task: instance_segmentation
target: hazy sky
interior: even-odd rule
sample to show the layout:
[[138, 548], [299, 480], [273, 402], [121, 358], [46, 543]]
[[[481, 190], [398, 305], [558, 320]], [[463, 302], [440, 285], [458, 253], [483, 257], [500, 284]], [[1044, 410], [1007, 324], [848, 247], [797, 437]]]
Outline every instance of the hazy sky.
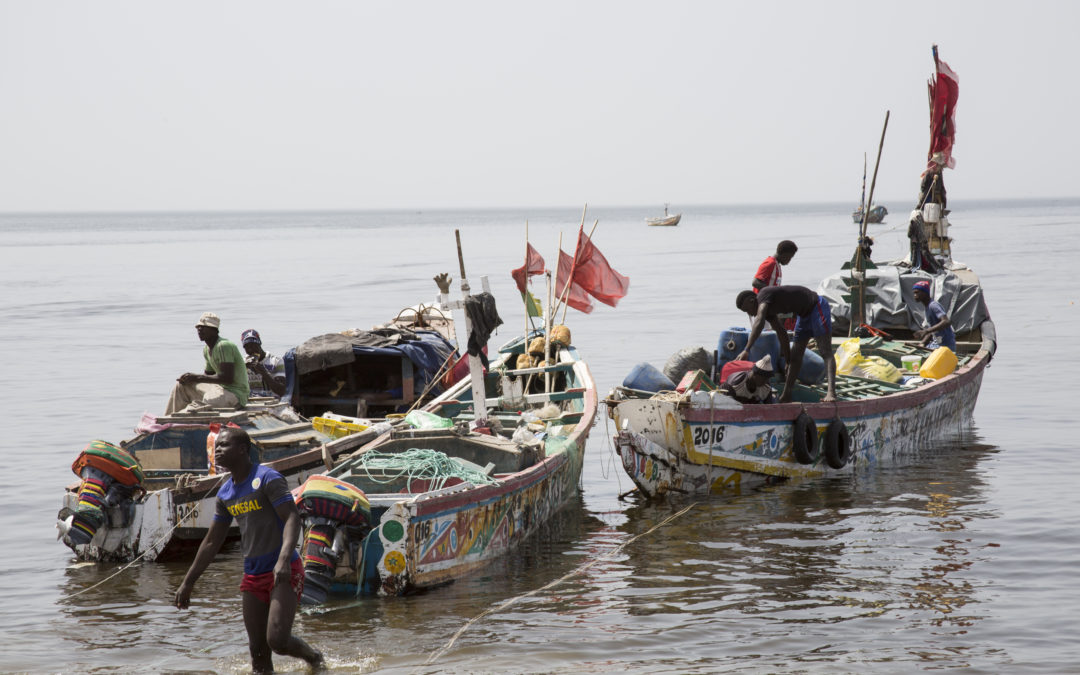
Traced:
[[929, 142], [926, 82], [932, 71], [931, 44], [960, 76], [955, 169], [945, 175], [951, 198], [1078, 196], [1080, 85], [1080, 3], [995, 1], [709, 2], [277, 2], [273, 1], [155, 2], [0, 0], [0, 211], [288, 209], [344, 209], [614, 205], [789, 202], [858, 200], [865, 151], [872, 170], [886, 110], [892, 110], [877, 185], [878, 201], [913, 200]]

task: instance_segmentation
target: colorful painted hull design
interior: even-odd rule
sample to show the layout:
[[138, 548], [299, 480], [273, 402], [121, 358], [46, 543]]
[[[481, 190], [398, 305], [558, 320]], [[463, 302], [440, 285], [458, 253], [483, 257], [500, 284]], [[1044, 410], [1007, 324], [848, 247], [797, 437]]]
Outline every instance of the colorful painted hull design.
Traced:
[[[346, 552], [336, 568], [330, 592], [342, 594], [398, 595], [417, 589], [443, 584], [468, 574], [501, 557], [552, 519], [578, 492], [586, 440], [596, 416], [597, 395], [590, 371], [572, 347], [560, 349], [560, 363], [566, 376], [565, 386], [549, 394], [534, 394], [528, 408], [500, 405], [489, 413], [488, 420], [503, 419], [504, 434], [487, 435], [454, 430], [417, 432], [415, 441], [403, 429], [378, 438], [327, 474], [360, 487], [367, 495], [375, 522], [356, 554]], [[516, 452], [519, 447], [508, 435], [522, 410], [539, 410], [546, 399], [561, 406], [560, 417], [544, 421], [543, 451], [536, 462], [517, 470], [493, 472], [496, 483], [480, 485], [465, 482], [415, 494], [378, 492], [356, 467], [357, 458], [365, 452], [400, 452], [411, 447], [425, 447], [425, 441], [436, 445], [450, 457]], [[468, 382], [464, 382], [435, 401], [430, 409], [442, 410], [457, 422], [472, 418]], [[506, 356], [490, 368], [495, 373], [506, 360]]]
[[[568, 443], [560, 453], [529, 469], [501, 481], [498, 485], [466, 488], [456, 492], [395, 502], [382, 518], [377, 531], [383, 551], [381, 559], [370, 562], [378, 576], [378, 594], [396, 595], [415, 589], [439, 585], [470, 573], [505, 554], [545, 523], [576, 493], [583, 460], [583, 445]], [[369, 546], [365, 553], [375, 550]]]
[[[959, 432], [969, 425], [991, 350], [984, 348], [956, 372], [932, 383], [890, 395], [830, 403], [795, 403], [741, 406], [722, 394], [714, 394], [711, 410], [708, 395], [700, 395], [692, 402], [658, 398], [618, 400], [617, 395], [606, 402], [619, 430], [614, 440], [624, 468], [641, 491], [650, 497], [674, 493], [698, 494], [739, 490], [780, 479], [847, 473], [913, 453], [931, 442]], [[794, 420], [802, 411], [812, 417], [818, 432], [817, 461], [801, 465], [794, 456]], [[841, 469], [830, 468], [825, 459], [826, 428], [835, 418], [842, 421], [850, 437], [850, 457]]]

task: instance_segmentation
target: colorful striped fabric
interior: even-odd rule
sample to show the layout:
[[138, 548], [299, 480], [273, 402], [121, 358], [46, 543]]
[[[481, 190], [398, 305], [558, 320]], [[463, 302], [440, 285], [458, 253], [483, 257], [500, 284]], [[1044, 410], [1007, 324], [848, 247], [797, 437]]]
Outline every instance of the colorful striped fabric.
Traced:
[[136, 458], [128, 452], [112, 444], [99, 440], [94, 440], [86, 447], [72, 465], [73, 472], [81, 477], [83, 468], [88, 466], [101, 471], [126, 486], [132, 486], [141, 484], [145, 478], [142, 468]]
[[324, 475], [311, 476], [297, 491], [296, 500], [301, 514], [325, 517], [352, 526], [360, 526], [369, 525], [371, 519], [370, 504], [365, 494], [359, 488], [343, 481]]

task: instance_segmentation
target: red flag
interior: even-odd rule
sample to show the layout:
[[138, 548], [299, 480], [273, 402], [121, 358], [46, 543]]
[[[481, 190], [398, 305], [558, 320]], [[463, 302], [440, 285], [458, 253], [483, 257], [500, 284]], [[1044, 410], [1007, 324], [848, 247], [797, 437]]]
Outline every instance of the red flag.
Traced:
[[615, 271], [581, 228], [579, 235], [575, 256], [574, 282], [599, 301], [614, 307], [620, 299], [626, 295], [629, 287], [629, 278]]
[[[569, 294], [566, 298], [566, 302], [569, 306], [585, 313], [592, 313], [593, 305], [586, 291], [575, 281], [571, 281]], [[574, 263], [574, 258], [560, 250], [558, 270], [556, 284], [557, 298], [563, 298], [566, 285], [566, 280], [570, 278]], [[576, 280], [576, 270], [574, 274]]]
[[525, 293], [527, 277], [545, 273], [545, 262], [542, 257], [531, 244], [527, 244], [527, 252], [525, 265], [511, 271], [511, 275], [515, 281], [520, 292]]
[[931, 170], [946, 166], [950, 168], [955, 168], [955, 159], [951, 156], [955, 135], [955, 109], [958, 98], [958, 77], [945, 62], [938, 59], [937, 49], [935, 45], [933, 51], [936, 70], [935, 77], [930, 80], [928, 84], [930, 103], [931, 125], [931, 142], [928, 158], [927, 170]]

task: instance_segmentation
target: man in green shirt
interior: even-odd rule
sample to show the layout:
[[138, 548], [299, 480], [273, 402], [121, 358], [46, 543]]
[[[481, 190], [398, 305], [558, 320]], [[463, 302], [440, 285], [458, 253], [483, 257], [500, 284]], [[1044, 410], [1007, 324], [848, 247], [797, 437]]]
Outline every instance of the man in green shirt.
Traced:
[[203, 354], [205, 361], [204, 374], [186, 373], [178, 378], [169, 399], [165, 414], [170, 415], [177, 412], [190, 412], [207, 408], [239, 408], [247, 404], [249, 389], [246, 365], [242, 354], [237, 345], [219, 336], [220, 318], [211, 312], [206, 312], [200, 318], [195, 327], [200, 340], [204, 342]]

